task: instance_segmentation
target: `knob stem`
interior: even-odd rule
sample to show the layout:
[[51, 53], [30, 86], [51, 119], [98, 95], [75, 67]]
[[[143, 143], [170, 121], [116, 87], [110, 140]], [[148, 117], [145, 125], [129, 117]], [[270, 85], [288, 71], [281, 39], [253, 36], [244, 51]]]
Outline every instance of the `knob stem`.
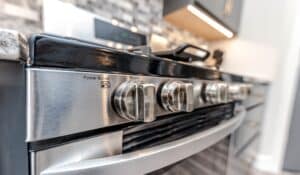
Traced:
[[136, 105], [137, 113], [137, 120], [140, 121], [146, 122], [150, 122], [155, 120], [155, 114], [154, 116], [155, 110], [155, 102], [154, 104], [155, 98], [155, 86], [152, 84], [141, 84], [138, 86], [137, 93], [137, 101]]

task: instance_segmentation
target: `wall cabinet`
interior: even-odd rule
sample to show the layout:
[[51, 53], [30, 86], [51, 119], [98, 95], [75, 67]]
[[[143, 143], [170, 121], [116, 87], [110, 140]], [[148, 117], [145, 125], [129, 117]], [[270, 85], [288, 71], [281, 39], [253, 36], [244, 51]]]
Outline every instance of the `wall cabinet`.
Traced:
[[211, 15], [215, 17], [235, 32], [238, 32], [239, 25], [240, 23], [240, 19], [242, 8], [242, 6], [243, 0], [196, 0], [195, 2], [199, 4], [203, 8], [208, 11]]
[[164, 0], [164, 8], [163, 13], [166, 20], [175, 25], [179, 27], [201, 36], [209, 40], [222, 39], [226, 38], [222, 32], [218, 31], [204, 20], [189, 11], [188, 6], [193, 6], [201, 12], [209, 16], [215, 21], [220, 24], [225, 28], [231, 31], [232, 33], [237, 34], [239, 29], [240, 20], [242, 9], [243, 0]]

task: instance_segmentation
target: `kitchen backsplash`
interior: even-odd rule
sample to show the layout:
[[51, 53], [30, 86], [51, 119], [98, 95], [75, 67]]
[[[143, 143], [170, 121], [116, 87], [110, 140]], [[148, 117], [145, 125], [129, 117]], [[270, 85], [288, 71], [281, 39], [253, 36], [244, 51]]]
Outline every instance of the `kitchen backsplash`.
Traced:
[[[62, 1], [76, 5], [78, 7], [109, 19], [116, 19], [122, 23], [126, 27], [136, 26], [139, 31], [147, 34], [159, 42], [163, 42], [168, 47], [174, 47], [184, 42], [202, 46], [207, 43], [201, 38], [193, 35], [186, 31], [178, 29], [164, 21], [162, 16], [163, 0], [62, 0]], [[15, 29], [29, 35], [32, 33], [42, 32], [42, 0], [0, 0], [0, 28], [6, 28]], [[16, 10], [19, 12], [12, 12]]]
[[32, 33], [38, 33], [42, 32], [41, 10], [41, 0], [0, 0], [0, 28], [2, 28], [13, 29], [21, 32], [27, 35], [31, 34]]

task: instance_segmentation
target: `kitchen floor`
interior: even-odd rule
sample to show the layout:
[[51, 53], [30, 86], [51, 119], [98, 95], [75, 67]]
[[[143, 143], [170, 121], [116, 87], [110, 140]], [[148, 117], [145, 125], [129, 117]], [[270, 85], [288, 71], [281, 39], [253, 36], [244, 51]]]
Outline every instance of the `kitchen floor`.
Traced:
[[236, 155], [232, 156], [228, 159], [230, 139], [226, 138], [213, 146], [203, 151], [184, 160], [172, 165], [154, 172], [147, 174], [150, 175], [300, 175], [300, 174], [287, 173], [273, 174], [264, 172], [257, 170], [252, 167], [252, 163], [254, 158], [249, 152], [245, 151], [241, 154]]
[[264, 172], [253, 169], [251, 173], [251, 174], [248, 175], [300, 175], [300, 173], [294, 173], [284, 172], [279, 174], [275, 174], [269, 173]]

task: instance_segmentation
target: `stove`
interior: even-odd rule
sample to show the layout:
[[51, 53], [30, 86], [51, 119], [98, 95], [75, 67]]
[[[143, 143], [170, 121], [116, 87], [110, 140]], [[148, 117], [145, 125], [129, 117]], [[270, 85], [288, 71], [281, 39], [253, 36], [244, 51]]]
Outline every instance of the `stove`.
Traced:
[[[232, 133], [241, 123], [245, 114], [244, 102], [252, 96], [252, 92], [255, 82], [243, 77], [214, 70], [202, 68], [152, 55], [147, 55], [113, 49], [101, 45], [72, 38], [43, 34], [37, 34], [30, 37], [28, 43], [20, 39], [20, 35], [9, 31], [1, 31], [7, 33], [6, 37], [0, 38], [2, 45], [0, 69], [1, 74], [0, 87], [3, 95], [0, 101], [1, 127], [1, 143], [0, 150], [2, 154], [0, 168], [1, 174], [55, 175], [100, 174], [119, 174], [125, 172], [129, 174], [146, 174], [172, 164], [188, 157], [212, 145]], [[18, 48], [8, 54], [6, 50], [12, 46]]]

